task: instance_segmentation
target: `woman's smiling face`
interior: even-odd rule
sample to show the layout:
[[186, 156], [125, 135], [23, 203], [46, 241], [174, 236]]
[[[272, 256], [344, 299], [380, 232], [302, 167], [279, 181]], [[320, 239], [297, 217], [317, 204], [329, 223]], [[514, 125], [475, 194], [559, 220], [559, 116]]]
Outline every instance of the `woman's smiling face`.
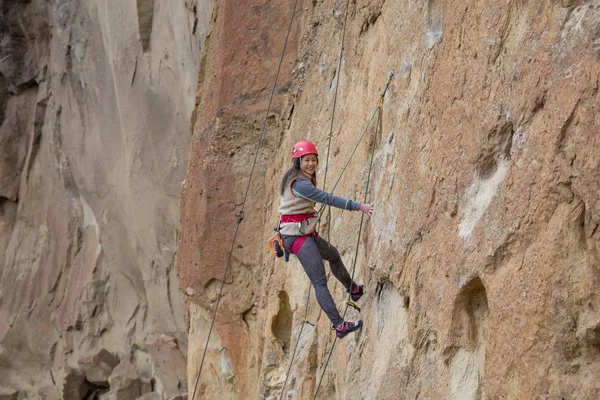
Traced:
[[318, 166], [318, 158], [316, 154], [307, 154], [301, 157], [301, 171], [310, 176], [312, 176], [314, 172], [315, 173]]

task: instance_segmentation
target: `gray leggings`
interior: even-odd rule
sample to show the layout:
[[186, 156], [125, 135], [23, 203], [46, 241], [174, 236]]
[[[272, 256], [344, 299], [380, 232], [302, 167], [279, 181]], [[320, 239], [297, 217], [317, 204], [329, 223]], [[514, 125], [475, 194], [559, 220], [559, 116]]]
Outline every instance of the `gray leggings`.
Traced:
[[[343, 320], [336, 307], [330, 292], [327, 286], [327, 282], [323, 260], [329, 261], [331, 271], [336, 278], [342, 283], [347, 290], [351, 290], [352, 280], [336, 248], [319, 236], [313, 237], [309, 235], [296, 255], [301, 263], [313, 286], [318, 303], [329, 318], [334, 326], [339, 325]], [[283, 241], [286, 248], [291, 248], [292, 244], [298, 237], [296, 236], [282, 236]]]

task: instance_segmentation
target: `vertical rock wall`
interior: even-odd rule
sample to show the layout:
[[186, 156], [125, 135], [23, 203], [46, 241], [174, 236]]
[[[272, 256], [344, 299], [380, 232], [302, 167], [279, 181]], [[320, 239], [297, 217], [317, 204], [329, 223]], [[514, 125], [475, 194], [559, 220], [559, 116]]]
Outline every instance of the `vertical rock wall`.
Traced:
[[41, 393], [42, 386], [58, 387], [67, 366], [76, 366], [81, 354], [104, 347], [123, 360], [134, 360], [139, 374], [153, 376], [145, 341], [149, 334], [157, 332], [177, 337], [182, 349], [186, 349], [184, 305], [173, 266], [175, 258], [180, 187], [185, 175], [189, 142], [189, 119], [193, 109], [199, 57], [210, 19], [210, 2], [190, 0], [173, 3], [161, 1], [0, 1], [0, 385], [17, 389], [31, 397]]
[[[296, 22], [298, 43], [287, 51], [295, 60], [290, 89], [279, 91], [253, 182], [198, 390], [199, 398], [279, 398], [299, 331], [309, 282], [296, 259], [287, 264], [268, 256], [265, 243], [277, 221], [278, 181], [289, 164], [289, 150], [295, 141], [308, 138], [325, 154], [337, 74], [341, 75], [327, 187], [337, 177], [374, 108], [391, 68], [397, 73], [383, 106], [380, 134], [370, 129], [335, 193], [360, 201], [366, 180], [370, 143], [377, 145], [369, 200], [376, 204], [375, 214], [362, 233], [356, 276], [367, 285], [362, 304], [363, 331], [338, 341], [320, 389], [319, 398], [407, 399], [411, 398], [496, 399], [555, 398], [596, 400], [600, 395], [600, 305], [597, 293], [600, 276], [600, 200], [599, 77], [600, 3], [596, 1], [548, 1], [356, 0], [351, 3], [342, 69], [337, 70], [345, 0], [305, 1]], [[190, 348], [187, 380], [194, 383], [213, 313], [266, 104], [292, 1], [278, 2], [277, 11], [261, 15], [272, 3], [229, 2], [219, 0], [207, 53], [203, 59], [187, 182], [182, 198], [181, 231], [178, 265], [188, 307]], [[312, 399], [333, 337], [328, 321], [312, 298], [307, 318], [317, 326], [305, 325], [284, 397]], [[333, 210], [331, 235], [347, 266], [352, 267], [360, 215]], [[328, 284], [341, 308], [345, 297], [342, 286], [331, 277]], [[322, 181], [325, 164], [322, 155], [319, 176]], [[350, 320], [360, 317], [355, 310], [348, 311]]]

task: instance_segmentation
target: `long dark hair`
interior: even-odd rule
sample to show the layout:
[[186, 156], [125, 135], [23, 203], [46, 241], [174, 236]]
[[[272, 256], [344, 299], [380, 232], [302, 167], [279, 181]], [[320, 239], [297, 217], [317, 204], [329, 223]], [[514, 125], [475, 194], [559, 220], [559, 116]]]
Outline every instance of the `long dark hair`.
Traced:
[[[280, 192], [282, 196], [292, 180], [299, 177], [307, 177], [307, 175], [301, 171], [301, 161], [302, 157], [298, 157], [293, 159], [293, 163], [291, 167], [287, 171], [284, 175], [281, 182], [281, 188]], [[314, 172], [310, 178], [311, 182], [315, 187], [317, 183], [316, 176], [316, 172]], [[317, 164], [318, 162], [318, 155], [317, 157]]]

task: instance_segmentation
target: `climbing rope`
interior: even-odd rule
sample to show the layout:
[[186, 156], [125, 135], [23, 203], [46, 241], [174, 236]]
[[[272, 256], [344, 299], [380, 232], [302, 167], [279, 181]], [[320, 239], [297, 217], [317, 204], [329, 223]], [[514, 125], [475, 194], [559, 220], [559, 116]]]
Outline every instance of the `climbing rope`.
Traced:
[[[333, 194], [337, 186], [346, 170], [356, 151], [367, 131], [370, 126], [375, 115], [380, 111], [383, 106], [383, 101], [389, 87], [393, 79], [395, 72], [396, 71], [392, 70], [389, 76], [384, 90], [380, 96], [377, 106], [373, 112], [357, 143], [356, 144], [344, 166], [332, 189], [331, 194]], [[322, 204], [318, 212], [318, 213], [322, 213], [327, 206]]]
[[[340, 50], [340, 54], [338, 58], [338, 68], [336, 72], [336, 84], [331, 122], [328, 137], [328, 142], [327, 155], [325, 167], [323, 186], [323, 190], [326, 191], [327, 173], [329, 164], [329, 160], [331, 141], [333, 134], [333, 129], [336, 107], [340, 76], [341, 76], [341, 68], [343, 59], [343, 55], [346, 31], [347, 22], [349, 11], [349, 0], [347, 0], [346, 5], [342, 36]], [[329, 212], [327, 215], [327, 240], [329, 244], [331, 241], [330, 229], [331, 225], [331, 207], [329, 207]], [[319, 214], [319, 226], [320, 222], [321, 214]], [[335, 13], [333, 13], [332, 18], [335, 18]]]
[[284, 58], [296, 11], [298, 0], [295, 0], [286, 37], [270, 97], [269, 103], [267, 108], [261, 133], [257, 145], [256, 151], [247, 186], [239, 214], [235, 231], [233, 238], [229, 255], [224, 274], [218, 297], [216, 301], [215, 308], [207, 339], [202, 358], [197, 377], [195, 382], [192, 400], [194, 400], [196, 393], [206, 355], [210, 339], [216, 318], [218, 308], [222, 295], [223, 289], [231, 262], [233, 251], [240, 225], [244, 218], [244, 210], [257, 161], [262, 143], [266, 130], [267, 122], [278, 80], [281, 68]]
[[[333, 194], [337, 186], [345, 172], [356, 151], [365, 135], [371, 123], [379, 108], [377, 106], [373, 113], [361, 135], [344, 166], [330, 193]], [[322, 203], [318, 211], [319, 217], [321, 217], [321, 215], [328, 206], [323, 204]]]
[[345, 13], [345, 17], [343, 25], [342, 37], [341, 41], [340, 52], [338, 63], [338, 67], [336, 73], [336, 87], [335, 89], [333, 106], [331, 122], [328, 137], [328, 141], [327, 154], [324, 175], [323, 186], [323, 190], [326, 190], [327, 176], [328, 169], [331, 144], [331, 140], [333, 135], [333, 128], [338, 94], [339, 84], [341, 73], [341, 69], [343, 57], [346, 29], [350, 1], [347, 0], [346, 5]]
[[[323, 190], [326, 190], [327, 176], [328, 169], [332, 135], [336, 109], [339, 85], [343, 55], [349, 7], [350, 0], [347, 0], [346, 4], [345, 15], [343, 26], [342, 37], [340, 48], [340, 52], [336, 74], [336, 84], [331, 121], [328, 137], [327, 156], [326, 156], [323, 186]], [[306, 323], [315, 326], [308, 321], [309, 302], [311, 293], [312, 286], [309, 281], [309, 285], [306, 300], [303, 320], [289, 365], [285, 381], [282, 388], [280, 399], [282, 399], [287, 383], [299, 343]], [[330, 224], [331, 212], [328, 215], [328, 242], [330, 242]], [[319, 215], [318, 224], [320, 225], [321, 212]]]
[[[374, 156], [374, 152], [377, 140], [376, 140], [380, 125], [381, 125], [381, 116], [383, 104], [383, 100], [395, 73], [392, 71], [383, 92], [380, 97], [376, 111], [378, 116], [376, 125], [374, 138], [372, 146], [369, 166], [366, 185], [365, 186], [364, 198], [363, 202], [366, 202], [370, 184], [370, 180]], [[360, 223], [357, 238], [357, 242], [353, 262], [351, 280], [353, 283], [354, 279], [362, 230], [364, 219], [364, 214], [361, 214]], [[337, 335], [336, 335], [329, 352], [328, 356], [324, 365], [322, 373], [314, 395], [313, 400], [316, 400], [320, 388], [337, 340]], [[345, 319], [349, 306], [351, 306], [351, 293], [349, 293], [348, 298], [344, 312], [342, 316]]]

